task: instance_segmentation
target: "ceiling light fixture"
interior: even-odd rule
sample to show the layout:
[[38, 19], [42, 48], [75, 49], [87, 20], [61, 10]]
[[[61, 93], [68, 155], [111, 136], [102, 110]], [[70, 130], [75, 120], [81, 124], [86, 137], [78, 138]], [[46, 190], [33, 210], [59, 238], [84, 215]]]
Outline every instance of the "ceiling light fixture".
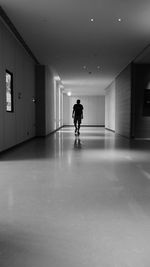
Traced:
[[70, 96], [71, 96], [71, 92], [68, 92], [67, 95]]
[[120, 18], [118, 18], [118, 22], [121, 22], [123, 20]]
[[100, 66], [97, 66], [97, 69], [100, 69]]
[[84, 66], [83, 65], [83, 69], [86, 69], [88, 67]]
[[94, 18], [91, 18], [90, 21], [93, 22], [94, 22]]

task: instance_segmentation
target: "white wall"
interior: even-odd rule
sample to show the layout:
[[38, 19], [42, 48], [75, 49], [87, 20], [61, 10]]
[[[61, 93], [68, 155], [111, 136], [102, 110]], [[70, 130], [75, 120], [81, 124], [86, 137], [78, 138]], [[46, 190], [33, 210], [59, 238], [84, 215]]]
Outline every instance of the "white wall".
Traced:
[[45, 93], [46, 115], [45, 113], [46, 119], [46, 135], [54, 131], [63, 125], [62, 111], [62, 107], [61, 103], [62, 103], [63, 96], [61, 88], [61, 81], [57, 80], [58, 76], [53, 70], [51, 67], [47, 66], [46, 67], [46, 84]]
[[70, 97], [68, 97], [65, 93], [63, 96], [63, 124], [65, 125], [69, 125], [70, 121], [70, 111], [71, 113], [70, 108]]
[[81, 99], [81, 103], [84, 107], [83, 114], [83, 118], [84, 116], [82, 123], [84, 125], [104, 125], [105, 123], [105, 96], [78, 96], [80, 97], [70, 96], [72, 97], [65, 96], [64, 99], [64, 125], [71, 125], [73, 124], [72, 115], [72, 108], [74, 104], [75, 104], [77, 99]]
[[63, 125], [63, 118], [62, 111], [63, 107], [62, 104], [63, 98], [61, 82], [62, 81], [58, 80], [58, 76], [50, 66], [46, 66], [38, 65], [36, 68], [36, 91], [37, 101], [36, 105], [37, 109], [36, 108], [37, 130], [37, 136], [45, 136], [49, 134], [57, 129]]
[[110, 86], [106, 88], [105, 93], [106, 91], [105, 98], [105, 127], [111, 130], [115, 131], [115, 80]]
[[55, 98], [54, 96], [55, 90], [55, 86], [54, 75], [51, 70], [48, 66], [46, 66], [46, 70], [45, 74], [46, 78], [45, 93], [45, 116], [46, 124], [45, 135], [49, 134], [50, 133], [56, 129], [56, 122], [55, 107], [55, 101], [54, 103]]
[[[4, 150], [35, 136], [35, 105], [32, 100], [33, 97], [35, 97], [35, 78], [34, 69], [35, 65], [34, 62], [22, 46], [16, 39], [11, 32], [7, 29], [5, 25], [0, 21], [0, 151]], [[14, 101], [14, 112], [6, 112], [6, 92], [5, 73], [6, 69], [13, 73], [13, 79]], [[18, 94], [21, 93], [21, 97], [19, 100]]]

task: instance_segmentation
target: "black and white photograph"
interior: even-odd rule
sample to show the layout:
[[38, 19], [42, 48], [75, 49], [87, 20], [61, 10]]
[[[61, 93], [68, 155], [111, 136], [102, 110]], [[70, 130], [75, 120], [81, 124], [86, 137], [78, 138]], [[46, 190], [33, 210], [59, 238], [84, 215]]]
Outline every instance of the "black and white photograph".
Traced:
[[0, 0], [0, 267], [150, 267], [150, 0]]

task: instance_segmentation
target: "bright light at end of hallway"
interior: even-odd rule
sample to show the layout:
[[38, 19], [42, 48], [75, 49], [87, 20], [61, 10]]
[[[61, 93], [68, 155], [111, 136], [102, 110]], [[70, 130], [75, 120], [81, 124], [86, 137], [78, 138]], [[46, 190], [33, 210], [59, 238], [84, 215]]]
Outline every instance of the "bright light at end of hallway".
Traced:
[[68, 92], [67, 95], [70, 96], [71, 96], [71, 92]]

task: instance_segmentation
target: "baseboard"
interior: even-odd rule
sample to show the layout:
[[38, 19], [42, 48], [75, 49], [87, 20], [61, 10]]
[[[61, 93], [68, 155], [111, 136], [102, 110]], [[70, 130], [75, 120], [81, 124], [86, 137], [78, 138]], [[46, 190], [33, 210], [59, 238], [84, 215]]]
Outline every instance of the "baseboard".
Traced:
[[45, 136], [47, 136], [57, 132], [58, 131], [64, 127], [64, 126], [65, 125], [61, 126], [58, 128], [54, 130]]
[[110, 129], [106, 127], [105, 128], [105, 129], [111, 131], [115, 133], [115, 130]]
[[150, 138], [138, 138], [134, 137], [136, 138], [133, 137], [133, 140], [137, 140], [141, 141], [139, 140], [144, 141], [145, 140], [146, 141], [150, 141]]

